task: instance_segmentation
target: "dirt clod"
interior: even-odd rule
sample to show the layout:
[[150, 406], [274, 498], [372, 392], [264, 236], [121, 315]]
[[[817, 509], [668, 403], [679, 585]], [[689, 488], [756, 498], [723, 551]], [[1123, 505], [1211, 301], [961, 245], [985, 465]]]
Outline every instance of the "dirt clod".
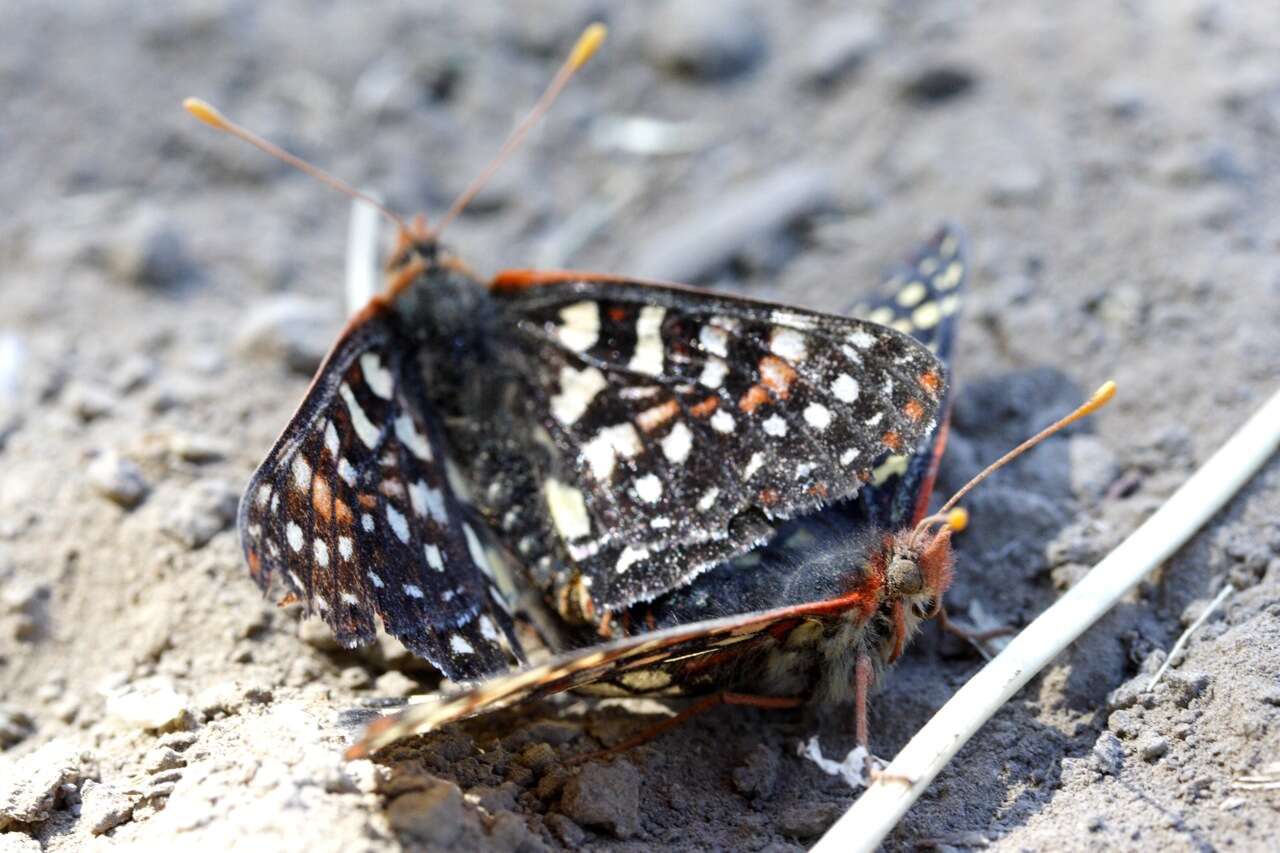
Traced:
[[603, 829], [620, 838], [629, 838], [639, 830], [639, 808], [641, 776], [634, 765], [624, 759], [608, 763], [589, 763], [566, 784], [561, 800], [560, 809], [578, 824]]

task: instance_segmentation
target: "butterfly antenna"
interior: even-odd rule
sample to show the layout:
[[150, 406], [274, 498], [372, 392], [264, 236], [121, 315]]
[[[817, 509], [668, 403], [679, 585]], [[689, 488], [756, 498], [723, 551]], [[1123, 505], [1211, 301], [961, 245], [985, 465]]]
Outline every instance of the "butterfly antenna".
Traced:
[[543, 116], [572, 77], [597, 51], [608, 33], [604, 24], [596, 22], [589, 25], [582, 33], [568, 57], [542, 95], [524, 119], [519, 123], [487, 166], [457, 198], [432, 230], [432, 236], [438, 236], [442, 230], [460, 214], [509, 157], [521, 144], [531, 129]]
[[398, 227], [402, 233], [410, 231], [403, 219], [384, 205], [367, 194], [358, 190], [345, 182], [292, 154], [224, 116], [219, 110], [201, 99], [190, 97], [183, 100], [183, 107], [196, 118], [208, 125], [238, 138], [316, 179], [349, 197], [363, 201], [376, 209]]
[[934, 514], [920, 521], [916, 528], [916, 535], [920, 535], [933, 524], [942, 522], [957, 528], [967, 523], [967, 513], [957, 516], [962, 510], [952, 510], [958, 502], [975, 487], [996, 471], [1049, 437], [1075, 422], [1095, 412], [1111, 401], [1116, 391], [1116, 382], [1109, 380], [1102, 385], [1083, 405], [1009, 451], [974, 477], [958, 491]]

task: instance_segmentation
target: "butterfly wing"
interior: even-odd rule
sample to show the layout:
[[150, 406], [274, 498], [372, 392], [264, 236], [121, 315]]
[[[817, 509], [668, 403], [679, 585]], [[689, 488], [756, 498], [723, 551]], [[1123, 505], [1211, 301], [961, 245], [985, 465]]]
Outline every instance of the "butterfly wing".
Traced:
[[423, 380], [412, 341], [400, 333], [389, 311], [377, 303], [348, 327], [321, 368], [301, 406], [251, 480], [239, 507], [238, 524], [243, 548], [254, 579], [265, 593], [278, 575], [292, 595], [319, 611], [340, 643], [348, 647], [367, 644], [375, 638], [374, 616], [411, 651], [428, 660], [452, 680], [468, 680], [507, 667], [508, 655], [520, 656], [503, 598], [490, 571], [484, 550], [445, 474], [446, 451], [439, 423], [421, 407]]
[[349, 759], [365, 756], [397, 740], [437, 729], [452, 722], [568, 690], [610, 684], [626, 694], [672, 694], [670, 688], [696, 681], [697, 673], [762, 650], [768, 645], [785, 642], [792, 628], [807, 620], [820, 619], [849, 608], [864, 606], [858, 594], [852, 594], [840, 600], [805, 608], [784, 608], [680, 626], [561, 655], [540, 665], [496, 676], [471, 688], [408, 707], [373, 722], [346, 754]]
[[506, 273], [495, 280], [494, 291], [506, 313], [534, 418], [545, 428], [559, 457], [558, 488], [580, 508], [572, 525], [556, 523], [569, 564], [585, 578], [595, 604], [610, 611], [681, 584], [712, 564], [754, 546], [770, 533], [772, 518], [787, 518], [856, 493], [882, 452], [913, 447], [932, 429], [943, 387], [938, 358], [910, 337], [878, 324], [683, 288], [571, 273]]

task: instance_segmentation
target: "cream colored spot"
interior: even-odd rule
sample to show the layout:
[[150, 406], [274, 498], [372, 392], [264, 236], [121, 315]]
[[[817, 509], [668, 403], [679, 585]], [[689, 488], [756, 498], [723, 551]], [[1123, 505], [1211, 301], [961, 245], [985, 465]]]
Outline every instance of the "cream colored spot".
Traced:
[[725, 434], [733, 433], [735, 427], [735, 422], [733, 416], [723, 409], [719, 409], [710, 417], [710, 424], [715, 431]]
[[339, 386], [339, 393], [347, 407], [354, 427], [359, 438], [368, 448], [375, 448], [380, 436], [380, 431], [369, 419], [364, 411], [360, 406], [348, 384], [344, 383]]
[[872, 346], [875, 342], [874, 336], [862, 329], [858, 329], [847, 335], [847, 340], [855, 347], [859, 349], [866, 349]]
[[586, 537], [591, 533], [591, 522], [586, 507], [583, 493], [578, 489], [549, 477], [544, 483], [544, 493], [550, 515], [557, 531], [563, 539], [570, 540]]
[[769, 345], [772, 352], [785, 360], [794, 364], [804, 360], [807, 355], [807, 349], [804, 335], [793, 329], [782, 327], [775, 327], [772, 331]]
[[638, 498], [645, 503], [654, 504], [660, 499], [663, 491], [661, 481], [653, 474], [650, 474], [638, 479], [635, 484], [635, 492]]
[[960, 296], [953, 294], [942, 299], [939, 304], [941, 313], [945, 316], [950, 316], [958, 310], [960, 303]]
[[401, 443], [420, 459], [429, 462], [434, 460], [430, 445], [419, 431], [411, 416], [406, 413], [401, 413], [396, 419], [394, 425], [396, 434]]
[[603, 481], [612, 475], [618, 457], [629, 459], [636, 457], [644, 450], [638, 433], [629, 422], [601, 429], [597, 435], [583, 446], [583, 454], [594, 476], [599, 480]]
[[372, 571], [366, 572], [369, 580], [375, 588], [380, 589], [384, 588], [385, 584], [379, 575]]
[[327, 421], [325, 429], [324, 438], [326, 447], [332, 458], [337, 458], [340, 447], [339, 437], [332, 421]]
[[634, 548], [628, 545], [621, 552], [615, 565], [615, 572], [618, 574], [623, 574], [634, 564], [645, 559], [649, 556], [649, 552], [647, 548]]
[[891, 324], [891, 328], [896, 330], [905, 334], [910, 334], [913, 329], [911, 322], [905, 319], [898, 319]]
[[743, 480], [748, 480], [762, 467], [765, 458], [763, 453], [757, 451], [751, 457], [743, 474]]
[[841, 373], [831, 385], [831, 390], [834, 396], [843, 403], [852, 403], [857, 400], [860, 392], [860, 388], [858, 383], [853, 377], [846, 373]]
[[300, 452], [294, 458], [291, 467], [292, 476], [295, 487], [300, 491], [305, 492], [309, 492], [311, 484], [312, 472], [310, 466]]
[[563, 308], [559, 313], [561, 323], [556, 331], [560, 343], [574, 352], [580, 353], [594, 346], [598, 339], [600, 324], [598, 303], [590, 301], [582, 301]]
[[832, 418], [830, 411], [825, 407], [820, 404], [815, 402], [810, 404], [804, 411], [804, 416], [806, 421], [810, 426], [819, 431], [823, 431], [830, 425]]
[[606, 378], [601, 371], [593, 367], [588, 366], [579, 371], [568, 365], [561, 368], [559, 376], [560, 393], [551, 397], [550, 406], [553, 415], [561, 424], [570, 425], [576, 422], [588, 408], [595, 396], [607, 386]]
[[875, 468], [872, 475], [872, 483], [877, 486], [881, 485], [891, 477], [897, 475], [902, 475], [907, 471], [909, 460], [907, 456], [895, 454], [890, 456], [880, 465]]
[[376, 353], [366, 352], [360, 356], [359, 360], [366, 384], [378, 396], [384, 399], [390, 399], [393, 388], [393, 378], [390, 372], [384, 367], [380, 358]]
[[344, 560], [350, 560], [353, 554], [353, 541], [350, 537], [344, 536], [339, 536], [337, 540], [338, 550], [340, 557]]
[[928, 294], [927, 288], [922, 282], [916, 281], [912, 281], [900, 290], [895, 298], [898, 304], [905, 308], [911, 308], [922, 302]]
[[929, 277], [938, 269], [939, 263], [936, 257], [926, 257], [919, 262], [918, 269], [922, 276]]
[[296, 552], [301, 552], [304, 542], [303, 530], [294, 522], [289, 522], [286, 527], [286, 538], [291, 548]]
[[868, 427], [875, 427], [880, 423], [883, 418], [884, 414], [883, 412], [878, 412], [866, 420], [864, 424]]
[[840, 455], [839, 461], [843, 465], [848, 465], [856, 459], [860, 455], [860, 451], [855, 448], [850, 448]]
[[316, 563], [322, 568], [328, 568], [330, 561], [330, 556], [327, 544], [323, 539], [315, 539], [313, 545], [313, 552]]
[[340, 477], [350, 486], [354, 487], [356, 483], [356, 473], [353, 467], [347, 459], [344, 457], [338, 461], [338, 472]]
[[766, 434], [775, 437], [781, 437], [786, 435], [788, 428], [787, 422], [777, 414], [773, 414], [772, 416], [764, 421], [762, 426]]
[[892, 309], [886, 306], [882, 306], [873, 310], [868, 316], [869, 321], [882, 325], [887, 325], [894, 319], [894, 313]]
[[386, 513], [389, 524], [396, 535], [402, 542], [408, 543], [410, 537], [410, 533], [406, 518], [395, 507], [388, 504], [386, 508]]
[[714, 389], [720, 388], [727, 373], [727, 363], [721, 358], [711, 356], [706, 360], [698, 381], [703, 386]]
[[402, 588], [405, 594], [413, 598], [420, 599], [424, 598], [423, 590], [418, 586], [414, 584], [404, 584]]
[[359, 600], [357, 596], [348, 592], [342, 592], [340, 597], [343, 602], [348, 605], [354, 606], [358, 604]]
[[960, 284], [963, 278], [963, 265], [958, 261], [952, 261], [943, 272], [943, 273], [936, 278], [935, 283], [936, 287], [940, 290], [949, 290], [953, 289]]
[[481, 543], [477, 535], [469, 524], [464, 523], [462, 526], [471, 559], [477, 567], [488, 573], [489, 569], [488, 559]]
[[912, 315], [912, 320], [915, 326], [922, 330], [930, 329], [937, 325], [941, 318], [941, 310], [938, 302], [929, 302], [922, 305], [915, 310]]
[[366, 513], [362, 515], [362, 527], [367, 532], [372, 532], [375, 527], [375, 521], [371, 514]]
[[697, 508], [704, 512], [711, 508], [720, 492], [719, 488], [711, 488], [704, 493], [697, 503]]
[[437, 545], [429, 543], [424, 545], [424, 556], [430, 568], [436, 571], [444, 571], [444, 564], [441, 551]]
[[636, 322], [636, 333], [637, 339], [634, 354], [628, 365], [630, 370], [655, 376], [661, 375], [664, 361], [664, 350], [661, 335], [661, 328], [666, 309], [660, 306], [649, 305], [642, 308]]
[[450, 641], [450, 648], [454, 653], [465, 654], [470, 654], [474, 653], [474, 647], [464, 638], [456, 634], [451, 636]]
[[481, 615], [478, 623], [481, 634], [484, 638], [492, 642], [499, 642], [499, 635], [491, 619], [486, 615]]
[[692, 446], [692, 434], [689, 428], [683, 421], [679, 421], [672, 428], [670, 432], [661, 442], [664, 454], [669, 461], [675, 464], [683, 464], [687, 458]]
[[959, 241], [954, 235], [948, 234], [941, 242], [939, 248], [939, 254], [945, 258], [950, 258], [954, 256], [958, 250], [959, 246]]
[[718, 326], [709, 323], [702, 326], [699, 335], [699, 340], [702, 347], [706, 352], [721, 358], [727, 357], [728, 334], [726, 330]]

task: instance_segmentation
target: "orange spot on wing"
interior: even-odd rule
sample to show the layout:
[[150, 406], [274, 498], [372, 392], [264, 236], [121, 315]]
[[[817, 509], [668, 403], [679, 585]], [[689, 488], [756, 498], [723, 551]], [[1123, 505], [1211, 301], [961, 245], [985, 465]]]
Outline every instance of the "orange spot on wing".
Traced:
[[769, 403], [769, 398], [768, 394], [763, 386], [758, 384], [752, 386], [740, 399], [738, 405], [741, 410], [748, 414], [752, 414], [759, 406]]
[[287, 607], [300, 601], [299, 597], [294, 592], [290, 591], [277, 602], [277, 607]]
[[927, 371], [918, 376], [918, 384], [933, 396], [937, 398], [942, 386], [942, 382], [941, 377], [935, 372], [931, 371]]
[[912, 399], [904, 406], [903, 411], [906, 416], [913, 422], [918, 422], [924, 417], [924, 407], [918, 400]]
[[679, 405], [674, 399], [642, 412], [636, 417], [636, 424], [646, 433], [652, 432], [676, 416], [679, 412]]
[[247, 555], [251, 576], [256, 582], [259, 578], [261, 573], [261, 560], [256, 550], [248, 550]]
[[702, 401], [691, 408], [690, 413], [694, 416], [700, 418], [706, 417], [715, 412], [719, 404], [719, 399], [715, 396], [709, 396]]
[[354, 517], [349, 505], [340, 499], [334, 500], [334, 516], [340, 524], [349, 525], [353, 523]]
[[888, 431], [882, 437], [882, 443], [887, 447], [896, 452], [902, 450], [902, 439], [896, 432]]
[[615, 306], [608, 309], [607, 315], [609, 319], [616, 323], [622, 323], [627, 319], [628, 313], [627, 308], [620, 306]]
[[776, 356], [769, 355], [762, 358], [759, 363], [762, 383], [776, 396], [780, 399], [785, 400], [789, 397], [791, 387], [797, 378], [797, 373], [791, 365]]
[[358, 501], [363, 508], [368, 509], [375, 509], [378, 504], [378, 500], [376, 496], [368, 493], [361, 493], [358, 497]]
[[316, 476], [312, 481], [312, 504], [318, 516], [326, 522], [331, 521], [333, 509], [333, 497], [327, 482], [321, 477]]

